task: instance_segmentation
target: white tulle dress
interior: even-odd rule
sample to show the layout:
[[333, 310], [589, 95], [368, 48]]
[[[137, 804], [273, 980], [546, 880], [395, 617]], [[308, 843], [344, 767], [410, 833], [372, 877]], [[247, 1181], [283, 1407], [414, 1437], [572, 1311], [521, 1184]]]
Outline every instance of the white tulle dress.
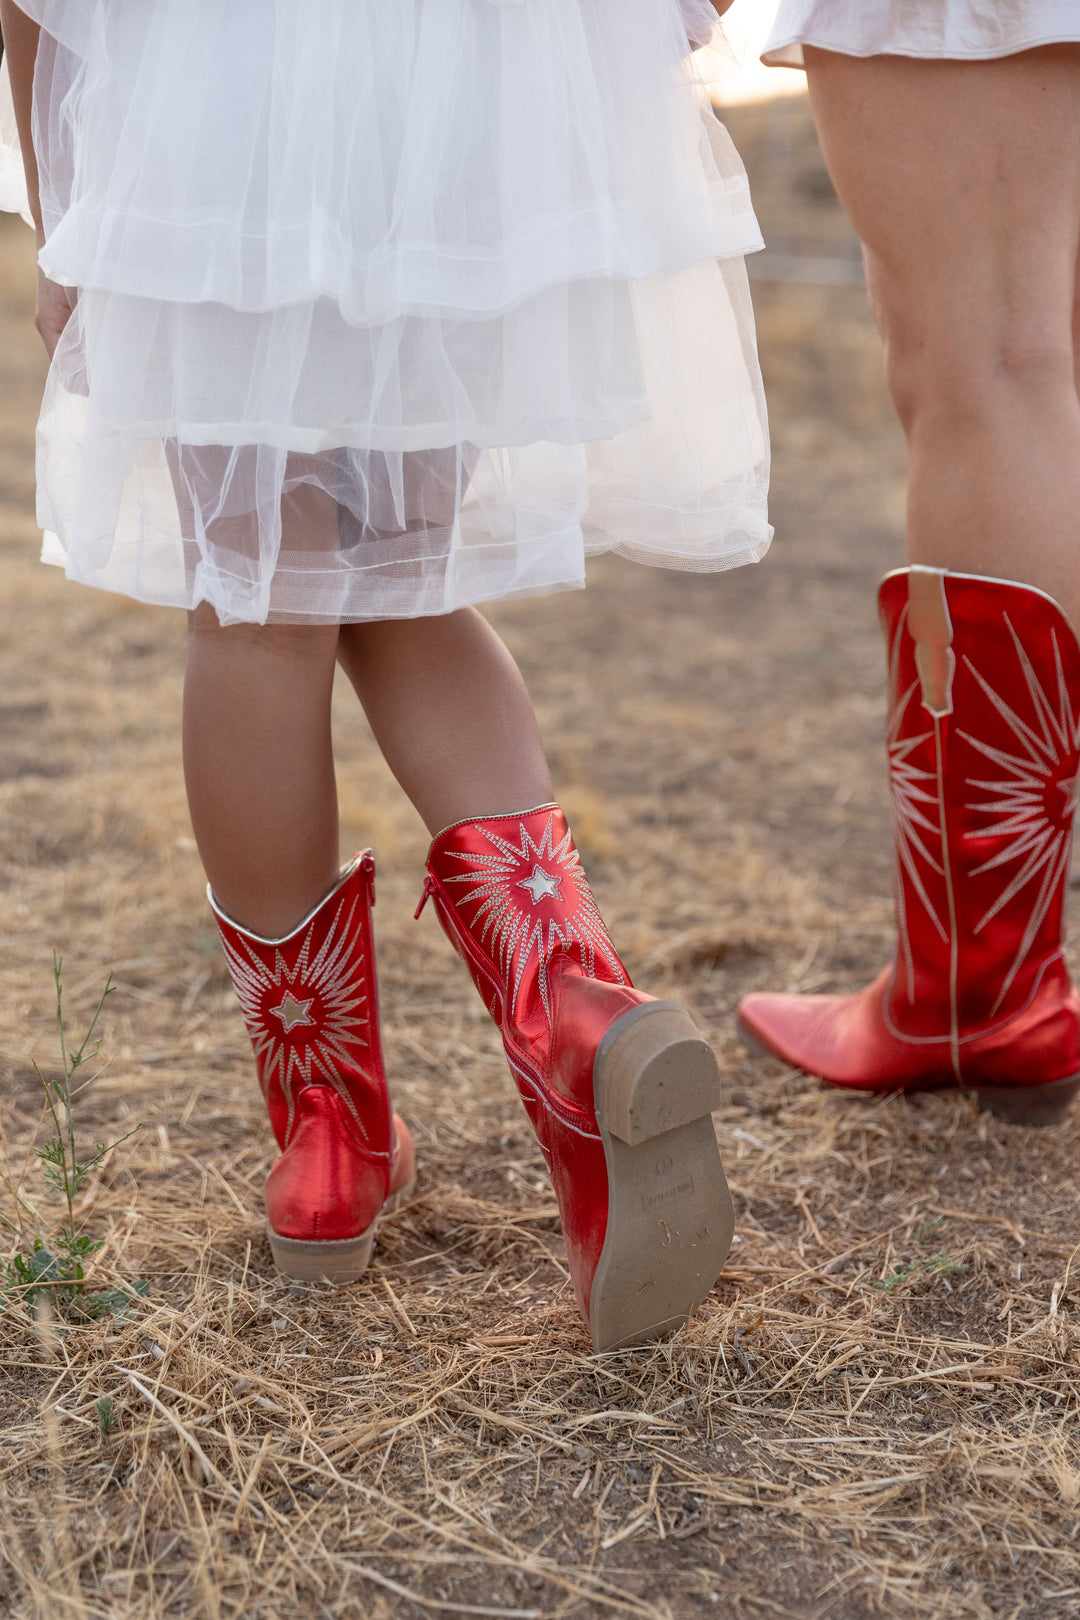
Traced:
[[935, 59], [974, 60], [999, 58], [1044, 45], [1080, 41], [1080, 0], [782, 0], [761, 60], [776, 66], [802, 66], [804, 43], [854, 56], [889, 54]]
[[51, 370], [39, 428], [39, 512], [48, 556], [75, 579], [160, 604], [212, 603], [222, 621], [349, 621], [439, 613], [470, 603], [582, 585], [586, 553], [610, 549], [641, 561], [707, 571], [758, 559], [767, 547], [767, 431], [742, 254], [761, 245], [740, 161], [705, 100], [686, 39], [704, 40], [715, 14], [700, 0], [19, 0], [43, 28], [35, 87], [35, 145], [41, 166], [45, 273], [79, 293]]

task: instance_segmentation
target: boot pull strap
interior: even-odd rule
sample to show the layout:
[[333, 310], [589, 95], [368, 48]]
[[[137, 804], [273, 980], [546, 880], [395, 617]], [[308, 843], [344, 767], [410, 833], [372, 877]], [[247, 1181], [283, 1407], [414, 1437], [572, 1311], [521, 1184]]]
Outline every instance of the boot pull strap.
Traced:
[[951, 646], [953, 635], [945, 589], [945, 570], [914, 565], [908, 570], [908, 629], [915, 643], [916, 664], [921, 683], [923, 705], [936, 718], [952, 713], [952, 686], [956, 660]]
[[437, 884], [429, 872], [425, 877], [423, 889], [419, 903], [414, 914], [414, 920], [418, 920], [422, 913], [428, 901], [437, 891]]

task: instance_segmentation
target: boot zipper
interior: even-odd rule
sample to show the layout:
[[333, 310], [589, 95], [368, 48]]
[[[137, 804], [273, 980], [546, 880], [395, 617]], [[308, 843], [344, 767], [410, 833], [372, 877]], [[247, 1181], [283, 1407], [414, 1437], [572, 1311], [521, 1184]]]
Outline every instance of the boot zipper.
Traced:
[[366, 880], [369, 896], [370, 904], [373, 908], [376, 902], [375, 887], [375, 862], [373, 853], [369, 850], [364, 852], [360, 865]]
[[428, 901], [437, 891], [437, 885], [431, 874], [426, 874], [424, 884], [419, 903], [414, 914], [414, 920], [418, 920], [422, 913]]

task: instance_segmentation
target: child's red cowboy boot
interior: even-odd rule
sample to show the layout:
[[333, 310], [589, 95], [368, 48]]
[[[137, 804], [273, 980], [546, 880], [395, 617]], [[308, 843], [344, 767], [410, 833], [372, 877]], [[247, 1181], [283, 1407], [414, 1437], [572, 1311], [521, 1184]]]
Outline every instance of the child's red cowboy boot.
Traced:
[[558, 1201], [574, 1288], [596, 1350], [664, 1336], [682, 1325], [711, 1290], [729, 1249], [734, 1219], [709, 1111], [718, 1105], [718, 1072], [714, 1056], [683, 1008], [634, 991], [600, 917], [562, 812], [552, 804], [518, 814], [463, 821], [442, 832], [430, 847], [425, 895], [433, 895], [441, 923], [464, 960], [501, 1034], [509, 1064], [547, 1161]]
[[374, 860], [369, 850], [353, 858], [336, 887], [293, 932], [283, 939], [265, 940], [236, 925], [211, 899], [230, 972], [255, 1051], [260, 1084], [281, 1153], [271, 1170], [264, 1191], [271, 1248], [278, 1268], [293, 1277], [343, 1282], [358, 1278], [370, 1260], [378, 1218], [411, 1191], [415, 1178], [413, 1145], [406, 1126], [391, 1110], [381, 1051], [371, 909], [374, 902]]
[[890, 660], [888, 747], [895, 822], [898, 943], [893, 965], [856, 996], [752, 994], [740, 1006], [740, 1027], [749, 1042], [834, 1086], [878, 1092], [961, 1087], [977, 1093], [981, 1104], [1004, 1119], [1026, 1124], [1052, 1124], [1062, 1117], [1080, 1086], [1080, 1002], [1063, 960], [1063, 934], [1073, 818], [1080, 782], [1080, 645], [1055, 601], [1026, 585], [914, 566], [886, 576], [878, 599]]

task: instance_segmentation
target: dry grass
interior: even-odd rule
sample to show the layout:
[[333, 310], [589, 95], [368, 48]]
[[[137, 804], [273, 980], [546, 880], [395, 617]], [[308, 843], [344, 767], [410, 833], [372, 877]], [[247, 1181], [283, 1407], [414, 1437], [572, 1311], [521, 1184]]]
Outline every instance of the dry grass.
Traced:
[[[692, 580], [604, 564], [589, 595], [503, 608], [494, 616], [526, 667], [604, 910], [639, 982], [687, 1001], [720, 1051], [727, 1099], [716, 1120], [738, 1210], [738, 1241], [713, 1299], [681, 1339], [650, 1351], [591, 1356], [567, 1287], [552, 1197], [490, 1028], [430, 915], [412, 924], [425, 843], [344, 694], [337, 720], [347, 841], [376, 843], [386, 1042], [396, 1100], [417, 1133], [423, 1174], [417, 1199], [386, 1227], [367, 1280], [337, 1293], [277, 1277], [261, 1230], [260, 1191], [271, 1143], [207, 912], [183, 807], [177, 740], [182, 626], [178, 618], [81, 591], [32, 563], [30, 431], [40, 366], [27, 320], [28, 246], [12, 227], [0, 234], [0, 567], [8, 609], [0, 644], [0, 857], [6, 926], [0, 957], [4, 1173], [22, 1175], [41, 1108], [30, 1058], [51, 1064], [49, 951], [63, 950], [72, 1019], [90, 1008], [110, 967], [122, 987], [107, 1009], [103, 1071], [82, 1104], [88, 1138], [143, 1123], [84, 1193], [84, 1222], [105, 1239], [94, 1281], [150, 1280], [130, 1320], [70, 1328], [9, 1313], [0, 1320], [0, 1608], [15, 1617], [558, 1615], [1067, 1617], [1079, 1608], [1075, 1125], [1044, 1134], [1000, 1127], [955, 1098], [865, 1103], [828, 1095], [740, 1052], [731, 1032], [735, 1000], [750, 985], [849, 986], [861, 982], [889, 950], [887, 809], [879, 751], [882, 678], [872, 595], [876, 575], [898, 557], [904, 462], [880, 388], [875, 345], [858, 288], [760, 288], [759, 308], [777, 440], [776, 550], [760, 571]], [[787, 145], [816, 173], [798, 104]], [[817, 181], [817, 231], [840, 230]], [[94, 1403], [112, 1401], [116, 1427], [102, 1434]], [[32, 1165], [23, 1188], [45, 1210]]]

